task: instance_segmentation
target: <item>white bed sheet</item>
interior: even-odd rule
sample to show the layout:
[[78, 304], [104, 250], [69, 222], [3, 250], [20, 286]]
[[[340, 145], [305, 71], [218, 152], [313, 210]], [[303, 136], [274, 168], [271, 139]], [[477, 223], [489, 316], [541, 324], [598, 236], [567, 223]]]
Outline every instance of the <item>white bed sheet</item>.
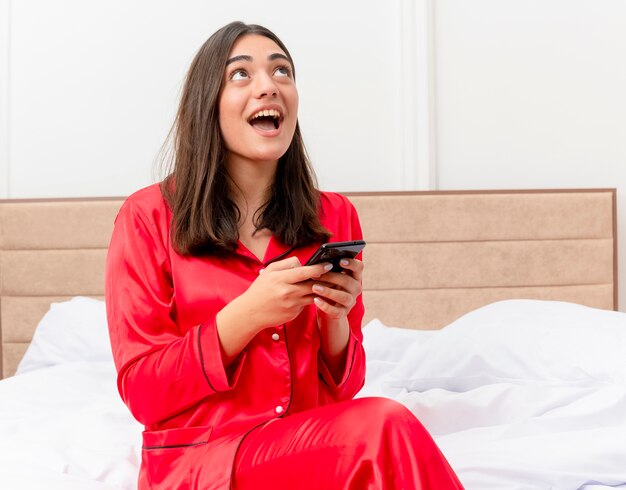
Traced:
[[[439, 332], [422, 332], [386, 327], [376, 320], [364, 327], [368, 366], [366, 385], [358, 396], [384, 396], [396, 399], [412, 410], [430, 431], [468, 490], [513, 489], [585, 489], [626, 488], [626, 332], [626, 315], [563, 303], [520, 300], [496, 303], [470, 313]], [[118, 396], [110, 353], [100, 345], [106, 325], [102, 303], [79, 297], [53, 306], [41, 323], [17, 376], [0, 382], [0, 489], [134, 490], [140, 457], [141, 426], [133, 420]], [[72, 340], [64, 344], [64, 335], [72, 335]]]
[[13, 490], [28, 489], [49, 489], [114, 490], [136, 488], [137, 471], [140, 459], [141, 426], [133, 419], [117, 393], [115, 382], [115, 370], [112, 362], [90, 362], [83, 361], [62, 364], [31, 371], [0, 382], [0, 488]]
[[[435, 334], [422, 332], [402, 333], [397, 344], [387, 347], [384, 361], [369, 359], [374, 368], [369, 370], [365, 387], [359, 396], [384, 396], [396, 399], [408, 407], [430, 431], [466, 488], [479, 490], [502, 489], [573, 489], [626, 488], [626, 314], [558, 302], [516, 300], [496, 303], [467, 314]], [[366, 327], [365, 345], [367, 351], [378, 353], [390, 331], [375, 320]]]

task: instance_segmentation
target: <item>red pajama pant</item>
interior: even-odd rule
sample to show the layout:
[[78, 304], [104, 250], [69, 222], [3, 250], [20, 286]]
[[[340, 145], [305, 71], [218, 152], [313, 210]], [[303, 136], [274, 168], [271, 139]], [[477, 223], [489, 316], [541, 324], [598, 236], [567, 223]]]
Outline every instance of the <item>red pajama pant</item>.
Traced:
[[436, 490], [459, 489], [463, 487], [429, 434], [409, 410], [393, 400], [382, 398], [364, 398], [330, 405], [278, 419], [250, 432], [243, 441], [238, 451], [234, 469], [234, 490], [241, 490], [270, 488], [274, 489], [319, 490]]

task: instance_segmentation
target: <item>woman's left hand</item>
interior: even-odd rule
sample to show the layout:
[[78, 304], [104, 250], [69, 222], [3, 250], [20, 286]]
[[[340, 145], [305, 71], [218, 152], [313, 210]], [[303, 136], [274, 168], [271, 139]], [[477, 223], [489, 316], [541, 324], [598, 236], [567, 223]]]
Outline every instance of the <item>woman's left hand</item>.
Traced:
[[363, 264], [360, 260], [352, 259], [341, 259], [340, 264], [344, 272], [327, 272], [314, 282], [312, 289], [316, 296], [314, 300], [319, 313], [331, 320], [345, 318], [357, 301], [356, 299], [362, 290], [361, 284], [363, 272]]
[[339, 262], [344, 272], [328, 272], [314, 280], [313, 291], [315, 295], [314, 301], [317, 307], [317, 319], [320, 336], [320, 351], [336, 382], [339, 383], [345, 368], [347, 349], [350, 333], [350, 328], [347, 316], [355, 304], [358, 296], [361, 292], [361, 282], [363, 270], [363, 264], [360, 260], [352, 259], [343, 259]]

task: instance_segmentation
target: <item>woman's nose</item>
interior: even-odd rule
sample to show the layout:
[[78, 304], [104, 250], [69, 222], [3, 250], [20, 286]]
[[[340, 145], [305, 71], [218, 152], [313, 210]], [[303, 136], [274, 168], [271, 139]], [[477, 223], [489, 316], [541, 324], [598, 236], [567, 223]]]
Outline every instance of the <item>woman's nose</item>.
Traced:
[[278, 89], [276, 84], [273, 78], [268, 74], [262, 74], [256, 76], [256, 93], [258, 98], [265, 97], [274, 97], [278, 95]]

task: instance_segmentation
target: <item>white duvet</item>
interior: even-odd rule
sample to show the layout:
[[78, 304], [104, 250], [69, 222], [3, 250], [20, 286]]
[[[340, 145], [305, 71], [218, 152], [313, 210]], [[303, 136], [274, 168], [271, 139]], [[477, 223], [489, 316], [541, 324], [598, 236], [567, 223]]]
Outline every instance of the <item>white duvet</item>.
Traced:
[[[387, 327], [375, 320], [364, 328], [368, 365], [366, 385], [359, 396], [384, 396], [396, 399], [411, 409], [430, 431], [467, 489], [573, 489], [626, 488], [626, 315], [567, 303], [516, 300], [495, 303], [467, 314], [438, 332], [421, 332]], [[39, 325], [17, 375], [0, 382], [0, 488], [10, 490], [33, 489], [93, 490], [134, 489], [140, 456], [140, 425], [134, 421], [119, 398], [107, 339], [103, 303], [85, 298], [75, 298], [68, 302], [54, 304]]]

